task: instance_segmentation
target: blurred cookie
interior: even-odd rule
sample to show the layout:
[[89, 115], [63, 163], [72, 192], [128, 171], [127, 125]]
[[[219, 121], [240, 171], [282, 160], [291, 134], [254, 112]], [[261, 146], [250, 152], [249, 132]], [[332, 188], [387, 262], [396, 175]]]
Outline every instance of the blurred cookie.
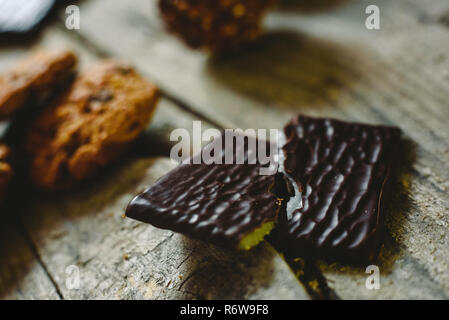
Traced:
[[158, 96], [158, 90], [153, 84], [140, 77], [133, 68], [126, 64], [111, 60], [106, 60], [92, 67], [79, 76], [68, 90], [51, 105], [41, 113], [31, 126], [26, 135], [25, 150], [30, 157], [30, 173], [33, 180], [39, 187], [50, 190], [65, 189], [69, 188], [81, 180], [95, 176], [100, 168], [114, 161], [125, 149], [146, 127], [150, 121], [157, 104]]
[[0, 201], [3, 199], [7, 189], [7, 187], [12, 177], [13, 173], [13, 171], [11, 167], [9, 162], [10, 158], [10, 150], [6, 145], [2, 144], [0, 144]]
[[178, 35], [189, 45], [195, 48], [200, 47], [207, 48], [215, 52], [235, 49], [245, 43], [255, 40], [261, 33], [260, 23], [264, 14], [272, 4], [276, 3], [278, 0], [211, 0], [207, 1], [187, 0], [159, 0], [159, 5], [163, 19], [170, 31]]
[[72, 52], [64, 50], [42, 50], [34, 53], [22, 61], [11, 70], [0, 76], [0, 119], [9, 117], [24, 107], [29, 103], [36, 105], [42, 104], [49, 96], [72, 76], [77, 62], [77, 58]]

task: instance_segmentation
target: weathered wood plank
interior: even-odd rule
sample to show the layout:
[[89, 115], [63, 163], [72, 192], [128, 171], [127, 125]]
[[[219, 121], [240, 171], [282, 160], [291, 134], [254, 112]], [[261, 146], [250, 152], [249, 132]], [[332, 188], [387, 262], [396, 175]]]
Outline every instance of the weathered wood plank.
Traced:
[[[303, 287], [296, 279], [280, 256], [266, 242], [249, 253], [239, 253], [224, 250], [131, 220], [122, 218], [126, 206], [133, 196], [175, 166], [168, 158], [155, 158], [159, 156], [168, 156], [169, 147], [168, 134], [175, 128], [191, 129], [192, 123], [196, 118], [163, 98], [146, 135], [134, 146], [132, 154], [124, 162], [113, 167], [99, 179], [78, 191], [62, 196], [34, 194], [18, 214], [46, 269], [51, 276], [64, 299], [199, 299], [221, 298], [232, 299], [240, 298], [251, 299], [310, 299]], [[81, 69], [97, 58], [87, 48], [68, 38], [60, 29], [49, 27], [34, 45], [49, 47], [57, 45], [74, 48], [81, 57]], [[74, 276], [72, 267], [79, 268], [80, 284], [78, 289], [69, 286]], [[15, 58], [11, 53], [10, 64], [28, 47], [11, 48], [9, 52], [16, 52]], [[27, 294], [34, 298], [42, 298], [37, 292], [30, 290]], [[211, 127], [203, 121], [203, 129]]]
[[[81, 8], [83, 23], [80, 36], [109, 54], [129, 57], [170, 94], [185, 102], [192, 108], [226, 127], [259, 127], [280, 128], [293, 113], [338, 117], [344, 119], [398, 125], [409, 140], [407, 151], [414, 160], [404, 164], [407, 183], [392, 202], [397, 211], [389, 217], [388, 229], [390, 236], [382, 253], [380, 268], [383, 273], [381, 290], [368, 291], [364, 285], [365, 274], [363, 269], [352, 270], [342, 266], [319, 264], [330, 284], [342, 298], [447, 298], [449, 294], [449, 256], [447, 250], [449, 242], [447, 228], [449, 224], [447, 191], [449, 186], [449, 131], [447, 127], [449, 112], [447, 105], [449, 83], [445, 72], [448, 68], [449, 30], [438, 18], [449, 5], [444, 0], [425, 2], [416, 0], [394, 1], [353, 1], [336, 11], [307, 17], [294, 10], [273, 12], [266, 21], [268, 34], [255, 45], [232, 58], [210, 59], [203, 53], [188, 49], [176, 39], [165, 32], [158, 18], [153, 2], [137, 1], [131, 3], [108, 1], [83, 2]], [[382, 23], [380, 31], [368, 31], [364, 26], [364, 9], [369, 4], [377, 4], [381, 7]], [[416, 290], [418, 282], [422, 290]]]
[[60, 299], [56, 288], [51, 281], [42, 265], [37, 258], [36, 254], [31, 246], [26, 240], [23, 233], [17, 227], [16, 223], [7, 218], [2, 218], [2, 223], [0, 227], [0, 254], [1, 258], [0, 269], [0, 299]]
[[[60, 299], [57, 289], [46, 272], [45, 267], [39, 260], [38, 254], [21, 227], [20, 222], [16, 220], [18, 212], [8, 207], [10, 203], [3, 203], [0, 207], [0, 214], [2, 221], [0, 225], [0, 299]], [[7, 69], [25, 52], [24, 48], [20, 49], [20, 46], [9, 46], [8, 49], [4, 48], [0, 49], [0, 72]], [[0, 121], [0, 137], [2, 137], [7, 127], [7, 123]], [[8, 198], [4, 201], [8, 202]]]
[[33, 230], [32, 235], [50, 272], [58, 284], [64, 284], [67, 277], [65, 271], [68, 266], [75, 265], [80, 269], [80, 290], [72, 290], [62, 285], [60, 289], [65, 299], [94, 299], [98, 298], [119, 299], [232, 299], [240, 298], [251, 299], [298, 299], [306, 297], [304, 290], [275, 251], [265, 243], [251, 252], [239, 254], [233, 251], [228, 251], [193, 240], [172, 232], [160, 229], [122, 217], [126, 205], [132, 197], [174, 166], [170, 159], [143, 158], [128, 161], [112, 172], [105, 179], [79, 191], [57, 199], [38, 196], [32, 203], [25, 218], [27, 230]]

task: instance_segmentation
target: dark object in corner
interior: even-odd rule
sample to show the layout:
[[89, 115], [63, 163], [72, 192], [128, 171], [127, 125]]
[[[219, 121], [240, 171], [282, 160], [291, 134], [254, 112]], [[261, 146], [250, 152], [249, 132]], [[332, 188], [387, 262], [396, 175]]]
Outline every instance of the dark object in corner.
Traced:
[[23, 34], [32, 31], [48, 14], [55, 3], [55, 0], [0, 0], [0, 34], [5, 33], [10, 33]]

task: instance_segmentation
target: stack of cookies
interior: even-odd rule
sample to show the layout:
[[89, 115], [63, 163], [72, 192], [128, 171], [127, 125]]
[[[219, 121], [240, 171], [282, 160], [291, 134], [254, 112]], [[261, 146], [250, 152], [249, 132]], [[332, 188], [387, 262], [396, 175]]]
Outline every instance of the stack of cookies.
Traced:
[[127, 146], [146, 128], [152, 118], [158, 99], [158, 90], [155, 85], [143, 78], [127, 63], [113, 60], [102, 61], [77, 75], [75, 73], [77, 58], [72, 52], [64, 50], [44, 50], [33, 53], [8, 72], [0, 76], [0, 120], [27, 121], [25, 125], [19, 126], [21, 139], [12, 139], [13, 145], [0, 144], [0, 197], [5, 193], [6, 187], [12, 176], [10, 160], [10, 149], [16, 150], [25, 160], [27, 173], [35, 185], [41, 189], [52, 191], [69, 189], [82, 181], [96, 176], [100, 169], [114, 161], [125, 151]]

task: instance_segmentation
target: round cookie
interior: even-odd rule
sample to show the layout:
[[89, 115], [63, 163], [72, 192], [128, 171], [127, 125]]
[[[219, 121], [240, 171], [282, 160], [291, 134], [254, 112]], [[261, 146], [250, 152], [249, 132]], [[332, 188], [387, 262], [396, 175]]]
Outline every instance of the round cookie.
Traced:
[[52, 94], [70, 79], [77, 64], [77, 58], [72, 52], [65, 50], [39, 50], [24, 59], [7, 73], [0, 75], [0, 119], [6, 118], [10, 117], [23, 108], [28, 104], [39, 105], [46, 101]]
[[178, 35], [190, 46], [196, 48], [200, 47], [209, 49], [214, 52], [218, 52], [235, 49], [239, 47], [243, 44], [254, 40], [261, 34], [260, 22], [264, 14], [268, 9], [277, 0], [210, 0], [206, 1], [188, 0], [160, 0], [159, 5], [163, 19], [170, 31]]
[[92, 67], [79, 76], [68, 90], [51, 105], [43, 111], [33, 123], [26, 135], [25, 150], [30, 158], [30, 175], [37, 186], [49, 190], [68, 189], [78, 182], [96, 175], [99, 169], [110, 163], [123, 153], [126, 148], [148, 125], [155, 109], [158, 98], [158, 90], [156, 86], [139, 76], [133, 68], [124, 63], [111, 60], [106, 60]]

